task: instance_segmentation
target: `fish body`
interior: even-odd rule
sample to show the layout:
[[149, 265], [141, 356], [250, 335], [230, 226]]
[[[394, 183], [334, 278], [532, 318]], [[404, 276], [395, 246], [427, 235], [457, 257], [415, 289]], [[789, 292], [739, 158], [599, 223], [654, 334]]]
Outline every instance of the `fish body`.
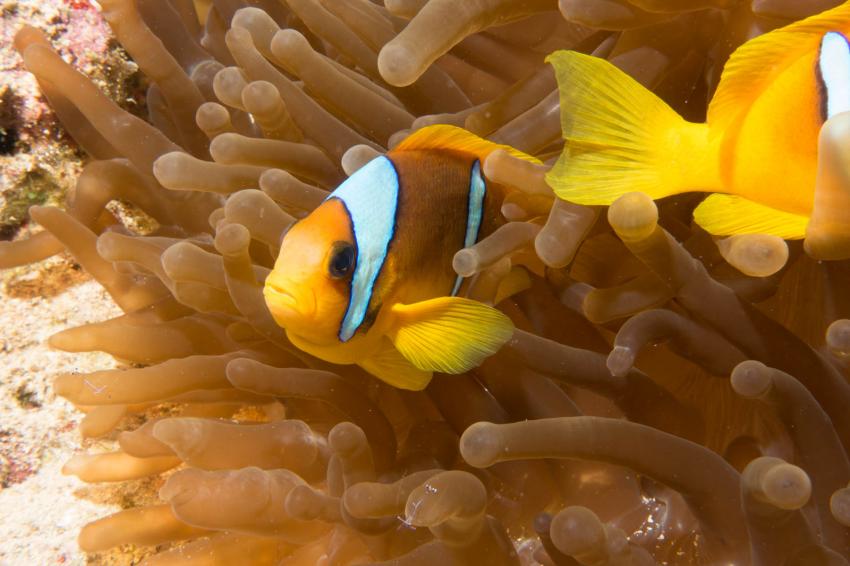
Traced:
[[433, 126], [414, 133], [393, 150], [367, 163], [336, 189], [321, 205], [291, 228], [284, 237], [274, 269], [265, 282], [264, 295], [272, 315], [296, 347], [327, 361], [340, 364], [357, 364], [383, 380], [401, 388], [420, 389], [426, 386], [433, 372], [460, 373], [478, 365], [486, 356], [493, 353], [512, 335], [512, 324], [506, 316], [489, 306], [457, 296], [464, 282], [452, 269], [452, 258], [458, 250], [472, 245], [504, 223], [499, 212], [505, 189], [483, 177], [482, 162], [489, 152], [501, 148], [527, 159], [532, 159], [512, 149], [488, 142], [457, 127]]
[[724, 68], [718, 88], [710, 104], [705, 124], [687, 123], [666, 104], [607, 61], [568, 51], [555, 52], [547, 59], [554, 65], [561, 95], [562, 126], [566, 144], [561, 157], [546, 178], [560, 198], [581, 204], [609, 204], [626, 192], [642, 191], [656, 199], [688, 191], [714, 192], [694, 212], [696, 222], [713, 235], [764, 233], [791, 239], [803, 237], [812, 210], [817, 172], [818, 137], [823, 123], [834, 114], [850, 110], [850, 2], [754, 39], [737, 49]]

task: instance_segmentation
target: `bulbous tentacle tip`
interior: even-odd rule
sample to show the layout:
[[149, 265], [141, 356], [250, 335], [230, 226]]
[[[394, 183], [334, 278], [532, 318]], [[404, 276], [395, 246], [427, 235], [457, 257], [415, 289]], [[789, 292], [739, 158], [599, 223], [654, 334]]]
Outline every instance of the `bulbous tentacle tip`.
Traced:
[[49, 219], [56, 216], [57, 212], [61, 212], [57, 207], [37, 205], [29, 206], [28, 213], [31, 218], [40, 224]]
[[239, 255], [247, 249], [250, 242], [251, 236], [247, 228], [241, 224], [231, 223], [218, 228], [215, 238], [215, 247], [218, 252], [225, 256], [230, 256]]
[[744, 491], [756, 499], [778, 509], [789, 511], [800, 509], [808, 503], [812, 493], [812, 482], [807, 473], [800, 468], [776, 458], [768, 457], [761, 457], [750, 462], [742, 473], [742, 483]]
[[52, 385], [53, 391], [56, 395], [66, 398], [70, 398], [78, 393], [82, 387], [81, 381], [72, 374], [60, 374], [54, 378]]
[[754, 277], [767, 277], [775, 274], [785, 266], [789, 257], [788, 245], [783, 239], [776, 236], [764, 234], [746, 234], [733, 236], [718, 241], [717, 244], [723, 258], [731, 265], [746, 275]]
[[427, 485], [422, 485], [412, 491], [405, 506], [405, 521], [410, 524], [416, 527], [429, 527], [438, 524], [443, 517], [445, 509], [440, 508], [439, 501], [435, 498], [440, 494], [431, 492], [433, 488]]
[[827, 329], [826, 334], [826, 344], [829, 350], [835, 355], [843, 358], [850, 357], [850, 320], [844, 319], [840, 319], [832, 322]]
[[[207, 103], [198, 108], [195, 117], [196, 124], [207, 136], [210, 140], [214, 140], [218, 137], [232, 132], [234, 128], [227, 110], [222, 105], [215, 103]], [[220, 163], [223, 161], [220, 156], [213, 156], [213, 160]]]
[[22, 25], [15, 34], [13, 41], [13, 44], [15, 48], [19, 53], [24, 51], [28, 46], [36, 43], [45, 44], [49, 43], [43, 31], [29, 25]]
[[406, 45], [391, 41], [381, 49], [377, 61], [378, 69], [382, 77], [390, 84], [399, 87], [408, 86], [417, 80], [424, 70], [418, 63], [419, 57]]
[[236, 10], [231, 21], [231, 26], [243, 28], [251, 32], [259, 46], [267, 47], [273, 35], [279, 28], [277, 23], [271, 18], [267, 12], [259, 8], [249, 6]]
[[122, 235], [111, 231], [107, 231], [98, 236], [96, 243], [96, 250], [99, 255], [108, 261], [117, 261], [120, 257], [120, 253], [118, 249], [121, 243]]
[[174, 506], [180, 506], [186, 504], [194, 498], [197, 492], [195, 480], [200, 481], [199, 473], [195, 474], [190, 472], [200, 472], [196, 470], [185, 470], [178, 474], [175, 474], [169, 477], [159, 491], [159, 496], [161, 500]]
[[341, 165], [345, 173], [350, 176], [362, 167], [372, 160], [381, 155], [377, 150], [367, 145], [360, 144], [349, 148], [343, 155], [341, 161]]
[[432, 528], [434, 533], [438, 538], [455, 543], [471, 540], [480, 528], [487, 502], [487, 492], [480, 479], [468, 472], [459, 470], [451, 470], [438, 473], [413, 489], [407, 499], [405, 506], [406, 521], [412, 525]]
[[806, 237], [804, 241], [804, 250], [811, 257], [818, 260], [838, 261], [850, 258], [850, 228], [831, 227], [810, 221], [806, 233]]
[[48, 345], [52, 348], [65, 351], [78, 351], [80, 339], [85, 338], [85, 335], [76, 328], [71, 328], [56, 333], [50, 336], [47, 340]]
[[100, 550], [103, 550], [98, 543], [98, 534], [90, 523], [83, 527], [78, 535], [77, 539], [78, 547], [85, 552], [96, 552]]
[[164, 250], [161, 256], [161, 261], [164, 271], [170, 278], [174, 279], [174, 274], [178, 273], [180, 268], [188, 259], [191, 253], [192, 244], [184, 241], [170, 246]]
[[747, 398], [757, 398], [763, 396], [770, 390], [772, 383], [771, 370], [761, 362], [754, 360], [747, 360], [737, 365], [733, 370], [731, 376], [731, 383], [734, 390], [740, 395]]
[[353, 423], [349, 422], [344, 422], [336, 425], [330, 432], [328, 436], [328, 442], [329, 446], [333, 452], [346, 455], [350, 454], [368, 445], [366, 437], [362, 429]]
[[474, 249], [465, 248], [460, 250], [453, 256], [452, 265], [455, 272], [462, 277], [470, 277], [475, 274], [478, 263], [478, 255]]
[[86, 461], [86, 455], [78, 454], [73, 456], [65, 462], [61, 469], [61, 473], [66, 476], [71, 475], [78, 475], [80, 471], [84, 468]]
[[622, 240], [626, 242], [640, 241], [648, 237], [656, 229], [658, 218], [658, 208], [650, 196], [640, 192], [634, 192], [625, 194], [612, 203], [608, 210], [608, 221]]
[[171, 151], [160, 156], [153, 162], [152, 171], [154, 176], [158, 182], [167, 188], [175, 190], [180, 190], [185, 179], [187, 171], [191, 169], [193, 165], [200, 162], [198, 159], [183, 151]]
[[198, 448], [203, 440], [204, 434], [203, 428], [200, 419], [184, 418], [171, 418], [161, 420], [154, 425], [152, 432], [153, 437], [163, 443], [170, 447], [179, 453], [191, 453]]
[[579, 506], [571, 506], [564, 509], [552, 518], [550, 529], [550, 536], [557, 549], [568, 556], [580, 556], [590, 554], [598, 554], [606, 545], [606, 536], [605, 527], [593, 511], [585, 507]]
[[845, 487], [834, 492], [830, 499], [830, 510], [833, 516], [838, 522], [847, 527], [850, 527], [850, 487]]
[[249, 388], [254, 381], [253, 376], [253, 370], [260, 364], [255, 360], [248, 358], [237, 358], [228, 362], [226, 366], [226, 376], [233, 386], [238, 388], [243, 387]]
[[292, 29], [280, 29], [273, 37], [271, 43], [271, 51], [277, 56], [285, 59], [289, 55], [296, 49], [305, 49], [309, 47], [309, 43], [305, 37], [299, 31]]
[[465, 461], [474, 467], [481, 468], [488, 467], [497, 461], [500, 454], [504, 448], [497, 425], [485, 422], [480, 422], [472, 425], [462, 434], [460, 441], [460, 452]]
[[626, 346], [615, 346], [606, 359], [606, 365], [613, 376], [621, 377], [624, 376], [632, 369], [635, 359], [635, 354], [633, 350]]
[[309, 485], [297, 485], [287, 495], [285, 501], [285, 510], [291, 516], [301, 520], [312, 520], [320, 517], [322, 513], [322, 505], [321, 496], [314, 491]]
[[784, 464], [771, 470], [764, 478], [764, 489], [771, 501], [778, 507], [789, 510], [800, 509], [807, 503], [811, 495], [811, 480], [803, 470], [790, 464]]

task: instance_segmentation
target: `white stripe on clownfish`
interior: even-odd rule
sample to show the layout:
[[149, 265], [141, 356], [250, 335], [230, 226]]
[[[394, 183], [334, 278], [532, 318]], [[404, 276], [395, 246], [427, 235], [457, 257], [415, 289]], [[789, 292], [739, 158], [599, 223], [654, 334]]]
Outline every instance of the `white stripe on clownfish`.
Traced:
[[845, 36], [839, 32], [832, 31], [826, 33], [821, 40], [821, 46], [818, 63], [818, 68], [825, 88], [826, 108], [826, 118], [828, 119], [839, 113], [850, 111], [850, 44]]
[[[464, 243], [464, 248], [471, 247], [477, 242], [482, 220], [484, 201], [486, 193], [486, 184], [484, 179], [481, 174], [480, 160], [475, 160], [471, 170], [466, 229]], [[456, 296], [462, 283], [463, 277], [458, 274], [450, 296]]]
[[358, 170], [331, 193], [328, 199], [336, 198], [342, 201], [350, 217], [355, 241], [356, 255], [354, 272], [351, 280], [349, 302], [339, 332], [339, 338], [343, 343], [349, 340], [363, 323], [372, 297], [375, 282], [384, 264], [394, 234], [399, 193], [399, 179], [396, 169], [388, 157], [381, 156], [374, 159]]

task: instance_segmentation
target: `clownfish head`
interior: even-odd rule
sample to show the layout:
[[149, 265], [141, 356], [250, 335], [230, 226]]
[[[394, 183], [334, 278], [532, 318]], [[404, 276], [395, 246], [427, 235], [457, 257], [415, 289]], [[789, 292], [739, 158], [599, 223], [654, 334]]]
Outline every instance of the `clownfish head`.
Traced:
[[349, 303], [351, 282], [357, 259], [357, 250], [350, 219], [343, 203], [336, 199], [328, 199], [303, 220], [293, 225], [284, 238], [274, 268], [266, 280], [264, 290], [265, 301], [276, 323], [288, 331], [317, 344], [330, 344], [338, 342], [339, 329]]

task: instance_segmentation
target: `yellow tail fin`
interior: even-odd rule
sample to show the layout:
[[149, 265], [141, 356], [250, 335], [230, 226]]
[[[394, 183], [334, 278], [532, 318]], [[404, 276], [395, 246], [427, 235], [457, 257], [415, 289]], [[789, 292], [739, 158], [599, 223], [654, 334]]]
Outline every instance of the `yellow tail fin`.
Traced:
[[561, 122], [566, 145], [560, 159], [547, 175], [546, 180], [560, 198], [583, 205], [608, 205], [625, 193], [639, 191], [656, 199], [686, 191], [699, 190], [716, 190], [711, 172], [714, 167], [708, 152], [708, 130], [707, 125], [688, 123], [658, 97], [606, 60], [570, 51], [557, 51], [548, 56], [547, 61], [553, 65], [560, 90]]

